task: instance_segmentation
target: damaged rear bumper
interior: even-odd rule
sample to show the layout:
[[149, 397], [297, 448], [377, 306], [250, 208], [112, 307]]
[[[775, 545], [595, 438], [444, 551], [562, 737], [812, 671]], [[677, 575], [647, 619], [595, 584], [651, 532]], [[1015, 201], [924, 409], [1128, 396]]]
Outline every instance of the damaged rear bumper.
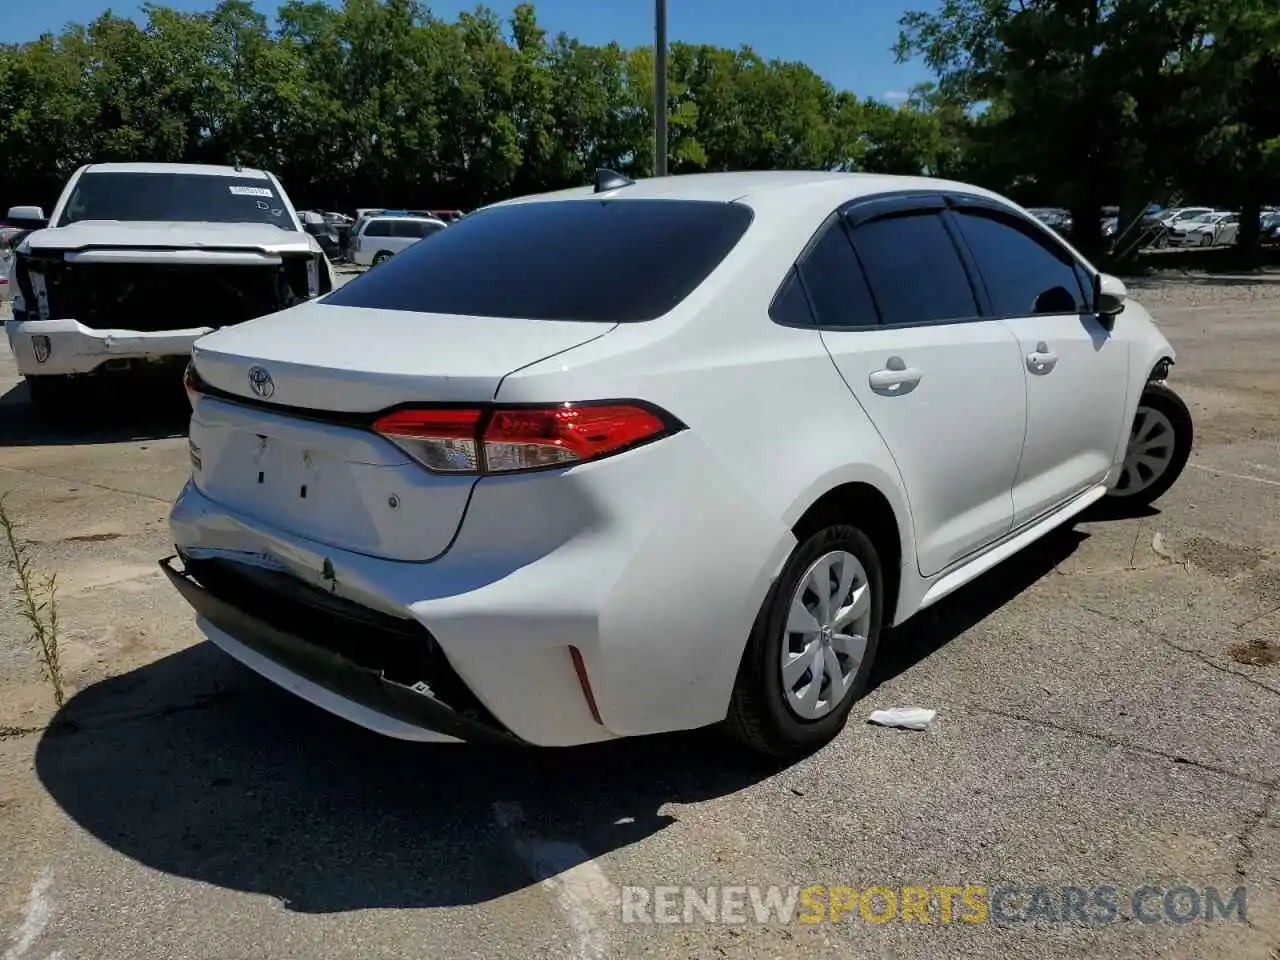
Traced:
[[432, 742], [468, 741], [504, 744], [522, 744], [476, 701], [447, 663], [431, 635], [416, 621], [401, 621], [322, 594], [305, 585], [221, 561], [182, 561], [172, 556], [159, 561], [162, 571], [199, 616], [198, 625], [209, 640], [257, 673], [330, 712], [379, 733], [402, 739]]
[[111, 361], [147, 361], [189, 355], [194, 342], [212, 331], [212, 326], [151, 332], [143, 332], [120, 329], [92, 329], [72, 319], [29, 320], [13, 319], [4, 325], [20, 373], [26, 376], [89, 374]]

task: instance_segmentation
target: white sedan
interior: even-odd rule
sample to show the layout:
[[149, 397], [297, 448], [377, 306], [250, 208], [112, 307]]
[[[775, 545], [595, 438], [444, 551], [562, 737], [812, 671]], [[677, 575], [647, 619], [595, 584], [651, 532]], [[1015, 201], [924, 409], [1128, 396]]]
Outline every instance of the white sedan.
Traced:
[[1217, 211], [1198, 215], [1178, 221], [1168, 232], [1168, 243], [1172, 246], [1200, 246], [1227, 245], [1235, 242], [1239, 226], [1239, 213]]
[[310, 702], [388, 736], [425, 741], [490, 740], [554, 746], [721, 724], [756, 751], [778, 758], [805, 754], [835, 737], [865, 686], [884, 630], [926, 608], [1104, 498], [1140, 506], [1162, 495], [1182, 472], [1193, 438], [1188, 408], [1163, 384], [1174, 353], [1143, 307], [1022, 209], [980, 188], [932, 179], [808, 172], [730, 173], [633, 181], [602, 170], [595, 186], [508, 201], [481, 210], [321, 299], [212, 334], [197, 342], [189, 370], [191, 477], [170, 515], [177, 555], [161, 565], [195, 610], [202, 633], [233, 657]]

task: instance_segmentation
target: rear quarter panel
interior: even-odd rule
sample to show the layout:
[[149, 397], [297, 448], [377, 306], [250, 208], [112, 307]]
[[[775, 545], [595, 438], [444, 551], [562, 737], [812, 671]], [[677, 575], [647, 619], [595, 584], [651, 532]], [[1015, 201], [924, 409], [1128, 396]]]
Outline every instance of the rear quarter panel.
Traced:
[[[838, 374], [816, 330], [781, 327], [768, 317], [768, 303], [812, 229], [788, 244], [770, 244], [749, 233], [716, 273], [672, 314], [646, 323], [621, 325], [603, 338], [507, 375], [497, 391], [498, 402], [552, 402], [634, 398], [654, 402], [681, 420], [697, 440], [698, 457], [669, 463], [670, 475], [650, 477], [651, 495], [671, 498], [671, 509], [647, 535], [645, 545], [602, 605], [601, 629], [630, 637], [646, 655], [626, 658], [626, 672], [609, 671], [628, 691], [613, 703], [600, 702], [614, 732], [637, 732], [657, 721], [674, 729], [722, 720], [748, 634], [767, 593], [797, 541], [791, 528], [817, 499], [836, 486], [856, 481], [876, 487], [894, 508], [903, 565], [915, 568], [911, 517], [897, 470], [884, 444]], [[672, 703], [662, 691], [671, 689], [670, 659], [659, 655], [653, 644], [672, 644], [687, 675], [699, 677], [706, 696]], [[668, 620], [664, 611], [714, 611], [714, 616]], [[716, 563], [727, 550], [733, 562]], [[701, 499], [702, 505], [682, 501], [685, 496]], [[664, 699], [660, 712], [649, 700]]]

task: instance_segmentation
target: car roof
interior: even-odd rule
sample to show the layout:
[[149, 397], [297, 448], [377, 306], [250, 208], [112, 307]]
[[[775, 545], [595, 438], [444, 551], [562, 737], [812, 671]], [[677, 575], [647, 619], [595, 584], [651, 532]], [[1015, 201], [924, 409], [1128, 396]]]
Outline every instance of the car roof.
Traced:
[[185, 174], [267, 180], [268, 176], [264, 171], [246, 168], [237, 168], [230, 166], [181, 163], [108, 162], [91, 164], [85, 167], [84, 173], [136, 173]]
[[742, 172], [690, 174], [640, 179], [629, 185], [598, 193], [589, 185], [505, 200], [491, 206], [590, 199], [631, 200], [651, 199], [732, 202], [742, 202], [755, 208], [787, 205], [797, 213], [824, 215], [847, 201], [893, 192], [956, 192], [987, 197], [1007, 203], [1005, 199], [984, 189], [967, 184], [928, 177], [821, 171], [751, 171]]

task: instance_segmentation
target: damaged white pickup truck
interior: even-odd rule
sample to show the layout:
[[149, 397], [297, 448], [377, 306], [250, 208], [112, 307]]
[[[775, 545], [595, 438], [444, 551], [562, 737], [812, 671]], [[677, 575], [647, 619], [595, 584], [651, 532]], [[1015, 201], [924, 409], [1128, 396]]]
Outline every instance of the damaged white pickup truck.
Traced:
[[34, 229], [14, 251], [11, 279], [14, 307], [5, 332], [37, 406], [57, 410], [75, 386], [110, 374], [188, 357], [194, 341], [213, 330], [275, 312], [332, 290], [333, 272], [316, 239], [304, 230], [292, 204], [274, 175], [262, 171], [219, 166], [149, 163], [109, 163], [84, 166], [71, 177], [46, 224], [39, 207], [12, 208], [9, 222]]

